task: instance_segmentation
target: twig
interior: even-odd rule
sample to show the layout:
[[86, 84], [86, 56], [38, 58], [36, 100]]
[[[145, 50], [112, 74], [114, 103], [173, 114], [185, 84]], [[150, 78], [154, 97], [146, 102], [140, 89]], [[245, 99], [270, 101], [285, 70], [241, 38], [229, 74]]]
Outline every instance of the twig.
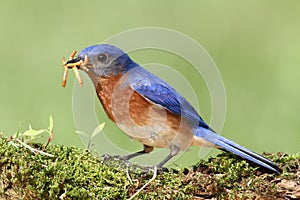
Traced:
[[43, 148], [44, 151], [48, 146], [52, 140], [53, 138], [54, 133], [53, 130], [50, 130], [50, 133], [46, 144]]
[[28, 145], [20, 140], [18, 139], [15, 140], [17, 141], [23, 146], [26, 148], [27, 148], [34, 153], [39, 153], [43, 155], [49, 156], [50, 157], [54, 157], [54, 155], [50, 154], [40, 150], [34, 148], [29, 145]]
[[64, 193], [59, 196], [59, 199], [63, 199], [62, 200], [66, 198], [67, 189], [64, 188]]
[[131, 200], [135, 197], [146, 187], [154, 180], [155, 180], [155, 179], [157, 175], [157, 168], [158, 167], [154, 166], [154, 173], [152, 178], [144, 185], [135, 193], [127, 200]]
[[133, 184], [133, 182], [129, 173], [128, 166], [126, 166], [126, 173], [127, 177], [131, 184]]

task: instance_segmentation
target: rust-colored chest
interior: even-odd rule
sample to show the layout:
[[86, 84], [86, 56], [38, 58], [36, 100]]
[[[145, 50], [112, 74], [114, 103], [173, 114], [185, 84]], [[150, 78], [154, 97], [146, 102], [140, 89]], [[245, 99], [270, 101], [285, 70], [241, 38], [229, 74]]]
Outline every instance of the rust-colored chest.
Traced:
[[102, 77], [97, 80], [96, 85], [96, 89], [97, 95], [103, 107], [109, 118], [117, 124], [119, 128], [129, 135], [130, 137], [139, 141], [149, 146], [160, 147], [168, 147], [173, 143], [181, 149], [183, 149], [191, 143], [193, 139], [193, 135], [190, 129], [189, 123], [185, 120], [182, 120], [180, 116], [172, 113], [163, 107], [155, 104], [145, 98], [135, 91], [134, 91], [126, 80], [126, 74], [110, 77]]
[[122, 119], [130, 117], [131, 120], [137, 125], [142, 125], [149, 124], [150, 119], [149, 112], [150, 108], [152, 104], [132, 89], [129, 84], [124, 84], [124, 78], [121, 74], [116, 76], [108, 77], [103, 77], [99, 78], [97, 87], [96, 88], [97, 95], [105, 111], [110, 119], [115, 122], [117, 121], [117, 123], [122, 121]]
[[115, 86], [117, 85], [121, 77], [121, 75], [117, 75], [119, 76], [107, 77], [101, 77], [98, 79], [98, 83], [96, 87], [96, 91], [98, 98], [100, 101], [103, 107], [109, 118], [113, 121], [115, 121], [113, 116], [112, 109], [112, 95], [114, 91]]

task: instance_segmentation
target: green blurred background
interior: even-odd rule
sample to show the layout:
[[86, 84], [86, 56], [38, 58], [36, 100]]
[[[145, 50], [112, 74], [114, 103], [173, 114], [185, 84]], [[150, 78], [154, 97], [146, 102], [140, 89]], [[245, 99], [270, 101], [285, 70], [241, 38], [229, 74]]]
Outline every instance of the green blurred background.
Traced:
[[[0, 36], [1, 51], [0, 106], [0, 130], [7, 135], [15, 133], [21, 120], [21, 130], [25, 130], [29, 123], [35, 128], [47, 127], [50, 113], [54, 119], [54, 143], [82, 147], [79, 137], [74, 133], [75, 129], [72, 112], [72, 95], [74, 75], [70, 74], [66, 88], [61, 88], [62, 69], [60, 60], [62, 56], [68, 56], [72, 50], [80, 50], [92, 44], [100, 43], [114, 34], [133, 28], [153, 26], [168, 28], [182, 32], [193, 38], [206, 49], [219, 68], [225, 85], [227, 98], [227, 112], [223, 135], [257, 152], [267, 151], [272, 152], [283, 151], [289, 153], [299, 152], [300, 140], [299, 132], [300, 128], [300, 86], [299, 82], [300, 72], [300, 22], [299, 1], [237, 1], [165, 1], [141, 1], [137, 0], [123, 1], [11, 1], [1, 1], [0, 14], [1, 31]], [[157, 51], [146, 50], [132, 55], [133, 59], [140, 63], [154, 62], [161, 63], [165, 62], [178, 68], [184, 68], [185, 62], [177, 61], [176, 57]], [[210, 120], [210, 100], [204, 83], [197, 83], [204, 92], [197, 94], [200, 102], [200, 108], [203, 119]], [[127, 137], [116, 132], [116, 128], [104, 116], [98, 104], [99, 121], [106, 121], [105, 133], [113, 132], [111, 136], [117, 143]], [[130, 145], [129, 150], [134, 151], [140, 149], [139, 145]], [[189, 72], [182, 72], [188, 78]]]

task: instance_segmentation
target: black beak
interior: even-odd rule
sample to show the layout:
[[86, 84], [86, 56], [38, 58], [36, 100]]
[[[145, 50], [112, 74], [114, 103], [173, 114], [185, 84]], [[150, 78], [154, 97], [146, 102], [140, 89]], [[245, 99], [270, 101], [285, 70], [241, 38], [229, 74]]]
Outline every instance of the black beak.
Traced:
[[83, 60], [79, 57], [72, 59], [67, 61], [65, 64], [65, 65], [75, 63], [81, 61], [79, 60]]

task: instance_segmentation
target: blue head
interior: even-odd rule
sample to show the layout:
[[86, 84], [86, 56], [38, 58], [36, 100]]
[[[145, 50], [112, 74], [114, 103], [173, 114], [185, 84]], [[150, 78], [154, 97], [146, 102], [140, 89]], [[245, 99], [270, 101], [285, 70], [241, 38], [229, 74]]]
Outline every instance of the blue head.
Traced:
[[[101, 45], [96, 45], [90, 46], [81, 51], [78, 56], [74, 61], [84, 60], [88, 60], [82, 64], [81, 68], [83, 68], [87, 69], [91, 72], [98, 76], [107, 76], [116, 75], [122, 73], [124, 73], [133, 67], [137, 65], [137, 64], [132, 61], [128, 55], [118, 48], [114, 46], [106, 44], [99, 44]], [[73, 60], [69, 61], [67, 62], [73, 62], [71, 61]]]

